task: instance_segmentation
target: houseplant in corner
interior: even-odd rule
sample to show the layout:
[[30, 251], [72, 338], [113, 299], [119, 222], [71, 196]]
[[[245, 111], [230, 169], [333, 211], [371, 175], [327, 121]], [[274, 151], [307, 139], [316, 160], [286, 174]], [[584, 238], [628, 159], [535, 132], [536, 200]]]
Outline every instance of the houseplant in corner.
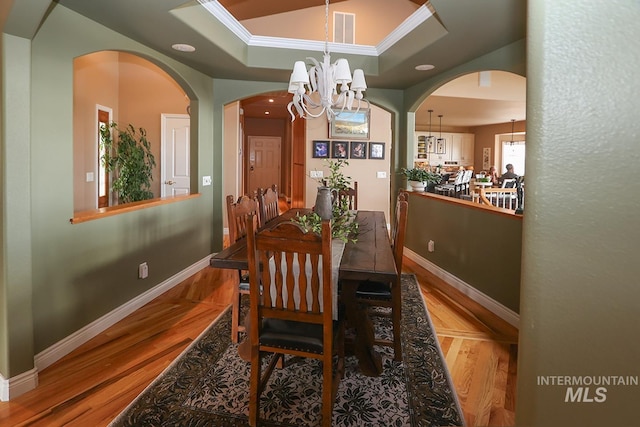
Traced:
[[440, 183], [442, 178], [440, 174], [421, 168], [414, 168], [410, 169], [402, 168], [402, 174], [406, 177], [409, 184], [412, 187], [413, 191], [424, 191], [430, 187], [433, 188], [435, 185]]

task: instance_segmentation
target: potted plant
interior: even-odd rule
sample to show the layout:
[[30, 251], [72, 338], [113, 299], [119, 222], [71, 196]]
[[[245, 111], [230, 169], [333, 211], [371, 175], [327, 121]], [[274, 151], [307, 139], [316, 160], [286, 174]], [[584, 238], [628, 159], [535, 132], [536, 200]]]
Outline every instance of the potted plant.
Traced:
[[[101, 161], [107, 171], [116, 175], [111, 185], [112, 189], [117, 195], [119, 204], [151, 199], [154, 195], [150, 189], [151, 185], [153, 168], [156, 166], [155, 159], [151, 151], [151, 146], [146, 137], [146, 130], [140, 127], [137, 131], [130, 123], [125, 130], [119, 129], [116, 123], [112, 122], [109, 126], [105, 126], [100, 128], [101, 141], [104, 151]], [[118, 134], [117, 140], [113, 139], [112, 130]]]
[[414, 168], [410, 169], [402, 168], [402, 174], [406, 177], [409, 184], [414, 191], [425, 191], [425, 188], [429, 189], [429, 187], [434, 188], [436, 184], [440, 183], [442, 178], [440, 174], [432, 172], [426, 169], [420, 168]]
[[[341, 240], [345, 242], [357, 242], [358, 224], [355, 220], [355, 212], [349, 211], [348, 200], [337, 196], [338, 192], [348, 188], [351, 184], [351, 178], [344, 175], [341, 169], [349, 163], [345, 160], [339, 159], [335, 161], [329, 160], [325, 160], [330, 172], [328, 177], [320, 180], [320, 185], [319, 190], [325, 190], [329, 195], [328, 207], [331, 211], [330, 215], [332, 224], [332, 238]], [[318, 214], [317, 210], [320, 199], [318, 198], [313, 212], [303, 215], [299, 215], [292, 220], [301, 225], [305, 230], [314, 232], [319, 234], [321, 230], [322, 217]]]

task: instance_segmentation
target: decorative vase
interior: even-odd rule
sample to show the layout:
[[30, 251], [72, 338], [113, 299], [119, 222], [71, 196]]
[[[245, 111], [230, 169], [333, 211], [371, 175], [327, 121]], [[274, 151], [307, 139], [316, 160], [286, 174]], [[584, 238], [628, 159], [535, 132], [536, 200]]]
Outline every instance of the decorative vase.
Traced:
[[420, 191], [423, 192], [425, 191], [426, 183], [422, 181], [415, 181], [409, 180], [408, 182], [414, 192], [415, 191], [420, 192]]
[[317, 196], [314, 211], [317, 214], [324, 220], [328, 219], [332, 219], [333, 213], [333, 204], [337, 197], [337, 190], [324, 186], [320, 186], [322, 187], [318, 187]]

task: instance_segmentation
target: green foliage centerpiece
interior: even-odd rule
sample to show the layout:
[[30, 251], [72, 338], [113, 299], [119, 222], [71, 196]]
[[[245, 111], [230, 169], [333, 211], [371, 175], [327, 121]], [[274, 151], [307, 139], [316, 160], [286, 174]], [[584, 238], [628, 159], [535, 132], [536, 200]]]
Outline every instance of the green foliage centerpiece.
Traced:
[[[153, 168], [156, 166], [155, 159], [152, 153], [150, 144], [146, 137], [146, 131], [142, 127], [137, 130], [130, 124], [123, 130], [118, 128], [117, 123], [113, 122], [108, 126], [101, 126], [100, 131], [102, 147], [104, 151], [101, 161], [107, 172], [111, 173], [115, 171], [116, 176], [111, 185], [112, 189], [117, 195], [119, 204], [150, 199], [154, 197], [151, 186]], [[119, 135], [116, 142], [113, 138], [111, 128]]]
[[[321, 180], [322, 187], [328, 188], [333, 197], [331, 207], [332, 237], [347, 242], [354, 242], [357, 240], [358, 228], [358, 224], [355, 220], [355, 213], [349, 210], [349, 203], [347, 198], [342, 198], [338, 196], [340, 190], [345, 190], [349, 188], [351, 184], [351, 178], [344, 175], [342, 168], [348, 165], [347, 161], [340, 159], [335, 161], [329, 160], [325, 160], [330, 172], [328, 177]], [[293, 220], [309, 231], [319, 234], [321, 233], [321, 225], [322, 219], [320, 215], [314, 211], [304, 215], [299, 215]]]

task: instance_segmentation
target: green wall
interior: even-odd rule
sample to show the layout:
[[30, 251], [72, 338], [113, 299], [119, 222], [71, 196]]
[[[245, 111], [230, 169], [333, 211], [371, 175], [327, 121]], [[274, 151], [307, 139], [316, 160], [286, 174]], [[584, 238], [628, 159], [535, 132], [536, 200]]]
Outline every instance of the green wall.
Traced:
[[[3, 138], [5, 176], [12, 174], [3, 187], [3, 213], [5, 222], [3, 241], [5, 267], [2, 285], [4, 326], [0, 372], [7, 378], [33, 368], [34, 355], [179, 272], [208, 256], [222, 239], [219, 199], [219, 186], [199, 187], [201, 197], [73, 225], [68, 221], [73, 215], [73, 58], [97, 50], [125, 50], [142, 56], [158, 64], [180, 84], [192, 100], [193, 175], [212, 175], [213, 182], [220, 182], [222, 175], [213, 165], [214, 153], [221, 153], [220, 140], [214, 143], [212, 118], [213, 114], [213, 80], [206, 76], [88, 20], [60, 6], [55, 6], [32, 41], [4, 35], [3, 64], [3, 82], [12, 90], [3, 93], [3, 103], [11, 102], [11, 112], [3, 117], [3, 125], [9, 125]], [[137, 280], [137, 265], [147, 261], [150, 270], [149, 279]]]
[[524, 223], [523, 269], [516, 421], [518, 426], [566, 427], [637, 426], [640, 385], [608, 385], [602, 402], [594, 401], [596, 385], [590, 387], [588, 400], [579, 402], [565, 401], [569, 385], [541, 385], [540, 377], [567, 376], [590, 380], [602, 376], [640, 377], [640, 342], [637, 337], [640, 314], [640, 273], [638, 252], [640, 239], [640, 191], [635, 177], [640, 158], [640, 81], [637, 76], [640, 65], [640, 6], [637, 1], [613, 0], [606, 3], [590, 0], [576, 3], [551, 0], [528, 1], [527, 173], [527, 201]]
[[[30, 142], [30, 102], [29, 77], [31, 73], [30, 54], [30, 44], [28, 40], [20, 37], [4, 34], [2, 38], [2, 127], [1, 148], [2, 174], [0, 180], [2, 203], [2, 253], [0, 290], [2, 297], [0, 301], [1, 326], [0, 337], [0, 373], [6, 376], [11, 372], [20, 373], [31, 369], [33, 365], [32, 281], [31, 226], [30, 222], [31, 214], [30, 193], [31, 181], [29, 158], [31, 149]], [[16, 370], [11, 371], [12, 365]]]
[[[409, 192], [409, 210], [405, 246], [424, 258], [516, 313], [519, 313], [520, 297], [520, 274], [522, 235], [522, 217], [513, 215], [499, 213], [473, 206], [471, 202], [447, 200], [443, 197]], [[435, 244], [435, 252], [428, 252], [428, 243], [431, 239]]]

